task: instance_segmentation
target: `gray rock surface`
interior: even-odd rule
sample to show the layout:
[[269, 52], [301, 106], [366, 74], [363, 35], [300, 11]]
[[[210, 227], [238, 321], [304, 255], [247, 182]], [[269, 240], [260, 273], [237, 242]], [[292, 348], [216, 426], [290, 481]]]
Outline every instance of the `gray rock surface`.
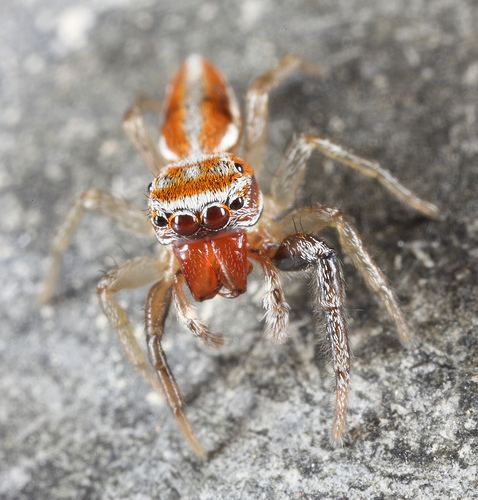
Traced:
[[[184, 1], [2, 0], [0, 58], [0, 260], [2, 278], [0, 321], [0, 497], [8, 499], [111, 498], [229, 498], [477, 498], [478, 322], [477, 318], [478, 206], [478, 6], [474, 0], [395, 1], [369, 0], [306, 0]], [[305, 198], [340, 206], [354, 218], [369, 247], [395, 287], [418, 340], [414, 350], [402, 350], [384, 312], [379, 309], [348, 260], [344, 259], [354, 363], [347, 438], [343, 447], [334, 450], [329, 443], [332, 380], [320, 327], [313, 318], [305, 284], [288, 280], [289, 299], [294, 309], [289, 343], [277, 347], [261, 336], [260, 278], [251, 279], [251, 293], [234, 301], [218, 300], [201, 305], [200, 314], [227, 337], [227, 347], [215, 353], [199, 345], [170, 317], [166, 345], [172, 366], [188, 402], [188, 415], [211, 456], [207, 462], [196, 459], [185, 445], [167, 408], [126, 364], [117, 339], [100, 312], [94, 290], [101, 272], [129, 257], [152, 252], [155, 242], [131, 238], [100, 217], [87, 217], [66, 257], [59, 290], [53, 305], [39, 308], [35, 300], [45, 269], [49, 243], [72, 198], [88, 186], [105, 188], [143, 205], [149, 174], [121, 133], [120, 117], [138, 91], [162, 97], [164, 88], [180, 61], [190, 52], [200, 52], [215, 61], [241, 96], [251, 79], [291, 51], [324, 66], [323, 79], [296, 76], [273, 94], [270, 163], [273, 168], [293, 132], [318, 131], [387, 166], [407, 185], [442, 207], [447, 216], [443, 222], [429, 222], [400, 205], [377, 185], [313, 155]], [[121, 296], [140, 329], [145, 290]]]

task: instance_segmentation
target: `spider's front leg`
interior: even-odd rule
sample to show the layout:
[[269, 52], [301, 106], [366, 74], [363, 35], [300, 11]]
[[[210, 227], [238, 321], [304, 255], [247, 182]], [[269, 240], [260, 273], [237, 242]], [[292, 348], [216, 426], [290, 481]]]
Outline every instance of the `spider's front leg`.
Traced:
[[317, 203], [311, 206], [295, 209], [280, 217], [274, 224], [277, 234], [284, 238], [289, 233], [294, 231], [295, 221], [299, 221], [301, 228], [305, 232], [317, 233], [324, 228], [329, 227], [337, 231], [341, 245], [359, 271], [368, 287], [376, 297], [380, 304], [384, 306], [390, 317], [394, 321], [401, 343], [406, 346], [411, 342], [412, 335], [393, 291], [386, 277], [367, 250], [356, 228], [343, 214], [340, 210], [332, 208]]
[[[103, 277], [98, 286], [97, 290], [102, 308], [111, 325], [117, 332], [129, 362], [136, 368], [155, 390], [165, 395], [166, 399], [176, 418], [179, 426], [190, 445], [199, 456], [204, 456], [204, 451], [194, 435], [190, 425], [182, 409], [183, 405], [178, 387], [168, 366], [165, 354], [161, 345], [161, 339], [164, 333], [164, 325], [170, 305], [173, 286], [173, 278], [166, 254], [162, 260], [146, 257], [134, 259], [126, 262]], [[125, 311], [115, 299], [114, 295], [122, 290], [140, 287], [160, 279], [150, 290], [145, 307], [145, 330], [148, 350], [151, 363], [148, 362], [136, 339], [133, 327]]]
[[350, 380], [350, 353], [344, 309], [345, 295], [341, 269], [335, 252], [314, 235], [298, 233], [288, 237], [282, 242], [273, 259], [278, 268], [285, 271], [306, 271], [312, 276], [317, 294], [316, 299], [320, 308], [325, 313], [327, 337], [332, 347], [332, 355], [336, 386], [336, 396], [335, 417], [332, 432], [332, 440], [339, 441], [344, 431]]
[[167, 362], [166, 356], [161, 344], [161, 340], [164, 333], [164, 326], [171, 301], [171, 287], [172, 283], [167, 281], [160, 281], [151, 288], [147, 299], [145, 311], [145, 327], [147, 344], [150, 360], [160, 382], [169, 405], [184, 436], [196, 454], [201, 457], [205, 458], [205, 452], [193, 432], [190, 424], [183, 410], [183, 403], [178, 386], [170, 369]]

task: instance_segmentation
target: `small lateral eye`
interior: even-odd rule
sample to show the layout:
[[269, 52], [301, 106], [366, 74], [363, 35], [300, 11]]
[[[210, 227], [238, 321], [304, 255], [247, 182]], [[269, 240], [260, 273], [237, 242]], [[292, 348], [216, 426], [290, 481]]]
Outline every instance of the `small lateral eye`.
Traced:
[[168, 220], [165, 216], [161, 215], [156, 215], [152, 220], [154, 225], [158, 227], [166, 227], [168, 224]]
[[237, 162], [234, 162], [234, 165], [238, 172], [242, 173], [244, 172], [244, 168], [243, 165]]
[[151, 183], [153, 182], [149, 183], [148, 188], [148, 192], [151, 192], [152, 191], [153, 183]]
[[244, 206], [244, 198], [242, 197], [241, 197], [234, 199], [230, 204], [230, 208], [233, 210], [238, 210]]

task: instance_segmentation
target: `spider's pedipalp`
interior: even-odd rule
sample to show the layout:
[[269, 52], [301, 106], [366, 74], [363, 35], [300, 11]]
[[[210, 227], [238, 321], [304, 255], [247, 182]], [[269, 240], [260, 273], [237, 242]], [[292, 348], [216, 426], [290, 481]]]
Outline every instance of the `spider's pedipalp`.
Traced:
[[184, 276], [181, 272], [175, 274], [173, 294], [175, 307], [177, 312], [178, 318], [193, 334], [194, 336], [198, 337], [207, 345], [217, 348], [224, 346], [224, 338], [220, 335], [212, 334], [204, 323], [198, 318], [196, 309], [187, 299], [184, 287], [186, 283]]
[[264, 255], [260, 255], [251, 251], [248, 256], [258, 262], [261, 266], [264, 273], [265, 283], [265, 293], [263, 301], [263, 305], [265, 312], [265, 335], [271, 338], [278, 343], [283, 343], [287, 340], [290, 308], [286, 301], [279, 273], [276, 267], [270, 259]]
[[306, 270], [313, 278], [318, 308], [325, 313], [327, 337], [332, 347], [332, 356], [336, 388], [336, 399], [335, 416], [332, 431], [332, 438], [335, 442], [340, 440], [345, 428], [345, 424], [350, 380], [350, 353], [345, 316], [345, 294], [341, 269], [340, 265], [334, 251], [318, 238], [309, 234], [297, 233], [286, 238], [280, 246], [274, 257], [274, 261], [278, 268], [287, 271], [297, 271]]

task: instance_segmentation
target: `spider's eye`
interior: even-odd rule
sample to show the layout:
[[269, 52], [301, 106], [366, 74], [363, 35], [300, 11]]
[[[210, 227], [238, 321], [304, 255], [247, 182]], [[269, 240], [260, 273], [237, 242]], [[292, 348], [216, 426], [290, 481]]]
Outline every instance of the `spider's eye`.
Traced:
[[234, 165], [238, 172], [242, 173], [244, 172], [244, 168], [243, 165], [237, 162], [234, 162]]
[[213, 205], [208, 208], [202, 216], [202, 221], [205, 226], [209, 229], [213, 230], [217, 230], [221, 229], [226, 226], [229, 220], [229, 212], [226, 207], [219, 205]]
[[178, 214], [173, 217], [171, 222], [171, 226], [174, 231], [178, 234], [182, 236], [189, 236], [195, 233], [199, 228], [199, 224], [197, 219], [194, 215], [186, 214]]
[[168, 225], [168, 221], [166, 217], [162, 215], [156, 215], [153, 219], [153, 224], [158, 227], [164, 227]]
[[152, 191], [153, 183], [151, 182], [148, 186], [148, 192], [151, 192]]
[[233, 210], [238, 210], [244, 206], [244, 199], [243, 197], [239, 197], [235, 199], [230, 203], [230, 208]]

